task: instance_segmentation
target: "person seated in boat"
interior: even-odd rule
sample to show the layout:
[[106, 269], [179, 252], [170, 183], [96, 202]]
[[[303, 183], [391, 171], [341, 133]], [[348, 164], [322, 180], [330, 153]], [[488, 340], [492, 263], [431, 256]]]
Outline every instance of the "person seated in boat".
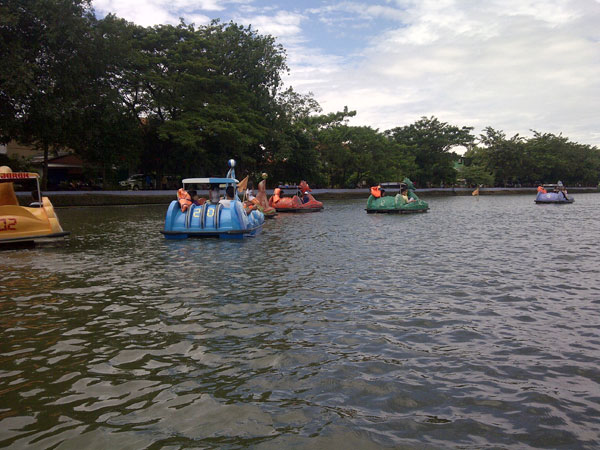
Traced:
[[190, 196], [192, 203], [197, 206], [203, 205], [206, 201], [206, 199], [199, 197], [199, 196], [196, 190], [191, 190], [187, 192]]
[[402, 185], [404, 186], [401, 186], [401, 189], [400, 193], [405, 202], [405, 203], [409, 203], [415, 201], [413, 198], [409, 198], [408, 195], [408, 190], [406, 185]]
[[225, 196], [224, 198], [220, 200], [220, 203], [225, 206], [230, 206], [232, 200], [234, 200], [235, 193], [235, 189], [232, 185], [226, 187]]
[[253, 184], [252, 180], [249, 180], [247, 186], [245, 193], [246, 200], [249, 202], [253, 202], [256, 198], [254, 194], [254, 191]]
[[259, 200], [254, 194], [253, 183], [251, 180], [249, 180], [245, 194], [246, 199], [244, 203], [244, 207], [247, 213], [250, 213], [253, 209], [258, 209], [259, 211], [263, 209]]
[[569, 200], [568, 196], [567, 195], [567, 191], [565, 187], [563, 186], [560, 187], [560, 192], [561, 192], [565, 200]]
[[192, 199], [189, 193], [185, 190], [186, 189], [180, 188], [177, 193], [177, 198], [180, 205], [180, 208], [182, 212], [186, 212], [192, 204]]
[[382, 198], [386, 196], [386, 192], [385, 189], [381, 188], [379, 189], [380, 195], [381, 199]]
[[210, 185], [209, 190], [209, 202], [215, 204], [219, 202], [220, 198], [220, 194], [219, 185], [214, 183]]
[[542, 185], [538, 186], [537, 191], [539, 193], [547, 194], [545, 193], [547, 193], [546, 189], [542, 186], [540, 186]]
[[301, 202], [304, 204], [309, 202], [310, 200], [310, 196], [309, 198], [308, 192], [312, 192], [312, 191], [306, 181], [302, 180], [299, 186], [300, 191], [302, 195], [301, 198]]
[[372, 196], [376, 198], [380, 198], [381, 196], [381, 186], [379, 185], [375, 186], [373, 186], [370, 188], [370, 192]]

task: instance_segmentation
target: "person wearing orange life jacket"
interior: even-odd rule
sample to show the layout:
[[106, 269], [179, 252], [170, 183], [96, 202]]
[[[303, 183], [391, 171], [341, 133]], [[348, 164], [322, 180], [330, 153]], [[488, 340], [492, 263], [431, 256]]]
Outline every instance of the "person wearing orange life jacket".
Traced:
[[376, 198], [380, 198], [381, 196], [381, 187], [378, 185], [379, 186], [375, 186], [371, 187], [370, 191], [372, 196]]
[[190, 195], [192, 203], [197, 206], [203, 205], [206, 201], [206, 199], [199, 197], [199, 196], [196, 190], [192, 190], [188, 191], [189, 196]]
[[547, 194], [545, 193], [547, 193], [546, 189], [543, 188], [543, 186], [538, 186], [537, 191], [539, 193]]
[[180, 188], [177, 193], [178, 203], [179, 201], [180, 207], [182, 212], [186, 212], [192, 204], [192, 199], [190, 195], [187, 191], [182, 188]]
[[302, 203], [307, 203], [310, 201], [310, 197], [308, 196], [308, 192], [312, 192], [312, 191], [306, 181], [302, 180], [299, 185], [299, 189], [302, 195]]

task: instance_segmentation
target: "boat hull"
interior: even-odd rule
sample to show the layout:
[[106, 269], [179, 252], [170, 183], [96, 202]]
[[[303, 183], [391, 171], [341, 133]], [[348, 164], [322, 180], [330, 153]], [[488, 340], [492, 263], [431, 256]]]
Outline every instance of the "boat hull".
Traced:
[[161, 233], [168, 239], [205, 238], [214, 237], [226, 239], [241, 239], [247, 236], [254, 236], [260, 232], [264, 223], [264, 215], [259, 211], [253, 211], [247, 215], [240, 201], [233, 200], [228, 203], [224, 203], [197, 205], [192, 205], [183, 213], [178, 202], [173, 200], [168, 209], [165, 220], [165, 226]]
[[292, 197], [284, 197], [275, 202], [272, 196], [269, 202], [269, 205], [275, 208], [277, 212], [286, 213], [297, 213], [316, 212], [324, 210], [323, 203], [318, 201], [310, 194], [306, 194], [308, 201], [303, 203], [299, 197], [295, 195]]
[[429, 208], [419, 209], [368, 209], [367, 207], [366, 212], [369, 214], [405, 214], [426, 213]]
[[0, 206], [0, 245], [11, 245], [28, 242], [33, 243], [39, 243], [57, 240], [69, 235], [70, 233], [63, 230], [54, 211], [54, 209], [49, 199], [44, 197], [41, 207], [24, 207], [16, 205], [6, 205]]
[[414, 200], [410, 202], [405, 202], [401, 195], [381, 197], [377, 198], [372, 195], [368, 198], [366, 211], [370, 214], [377, 213], [407, 214], [428, 212], [429, 208], [428, 203], [419, 199], [415, 194], [411, 193], [408, 196]]
[[536, 197], [535, 202], [537, 204], [569, 204], [574, 203], [575, 200], [571, 197], [566, 197], [560, 192], [558, 193], [554, 192], [542, 193], [544, 192], [539, 192]]
[[297, 208], [276, 208], [277, 213], [278, 212], [287, 213], [303, 213], [318, 212], [323, 210], [324, 209], [321, 205], [321, 207], [309, 207], [301, 208], [303, 207]]

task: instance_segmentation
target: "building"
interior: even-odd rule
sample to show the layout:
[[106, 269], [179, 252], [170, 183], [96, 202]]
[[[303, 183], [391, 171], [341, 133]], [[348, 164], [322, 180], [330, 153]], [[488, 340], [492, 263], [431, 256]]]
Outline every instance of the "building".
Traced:
[[[83, 177], [84, 164], [82, 159], [77, 155], [69, 151], [56, 153], [51, 150], [48, 162], [48, 187], [53, 188], [66, 187], [73, 181], [81, 181]], [[0, 146], [0, 154], [3, 154], [10, 158], [19, 160], [24, 159], [28, 160], [36, 171], [41, 174], [43, 169], [43, 155], [42, 151], [30, 145], [24, 145], [20, 144], [15, 141], [12, 141], [7, 144]]]

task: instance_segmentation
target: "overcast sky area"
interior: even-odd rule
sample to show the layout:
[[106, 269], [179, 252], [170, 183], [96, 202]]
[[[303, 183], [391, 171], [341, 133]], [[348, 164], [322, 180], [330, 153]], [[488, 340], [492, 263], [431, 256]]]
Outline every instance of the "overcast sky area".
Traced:
[[312, 92], [325, 112], [340, 111], [346, 105], [358, 114], [350, 123], [384, 130], [413, 123], [422, 116], [434, 116], [453, 125], [474, 127], [477, 135], [486, 125], [504, 131], [509, 137], [517, 133], [529, 137], [532, 130], [561, 134], [576, 142], [600, 146], [600, 0], [380, 0], [364, 1], [306, 0], [92, 0], [99, 18], [110, 12], [140, 25], [177, 24], [180, 16], [190, 23], [203, 25], [216, 18], [252, 26], [262, 33], [274, 35], [287, 51], [290, 72], [284, 82], [302, 94]]

